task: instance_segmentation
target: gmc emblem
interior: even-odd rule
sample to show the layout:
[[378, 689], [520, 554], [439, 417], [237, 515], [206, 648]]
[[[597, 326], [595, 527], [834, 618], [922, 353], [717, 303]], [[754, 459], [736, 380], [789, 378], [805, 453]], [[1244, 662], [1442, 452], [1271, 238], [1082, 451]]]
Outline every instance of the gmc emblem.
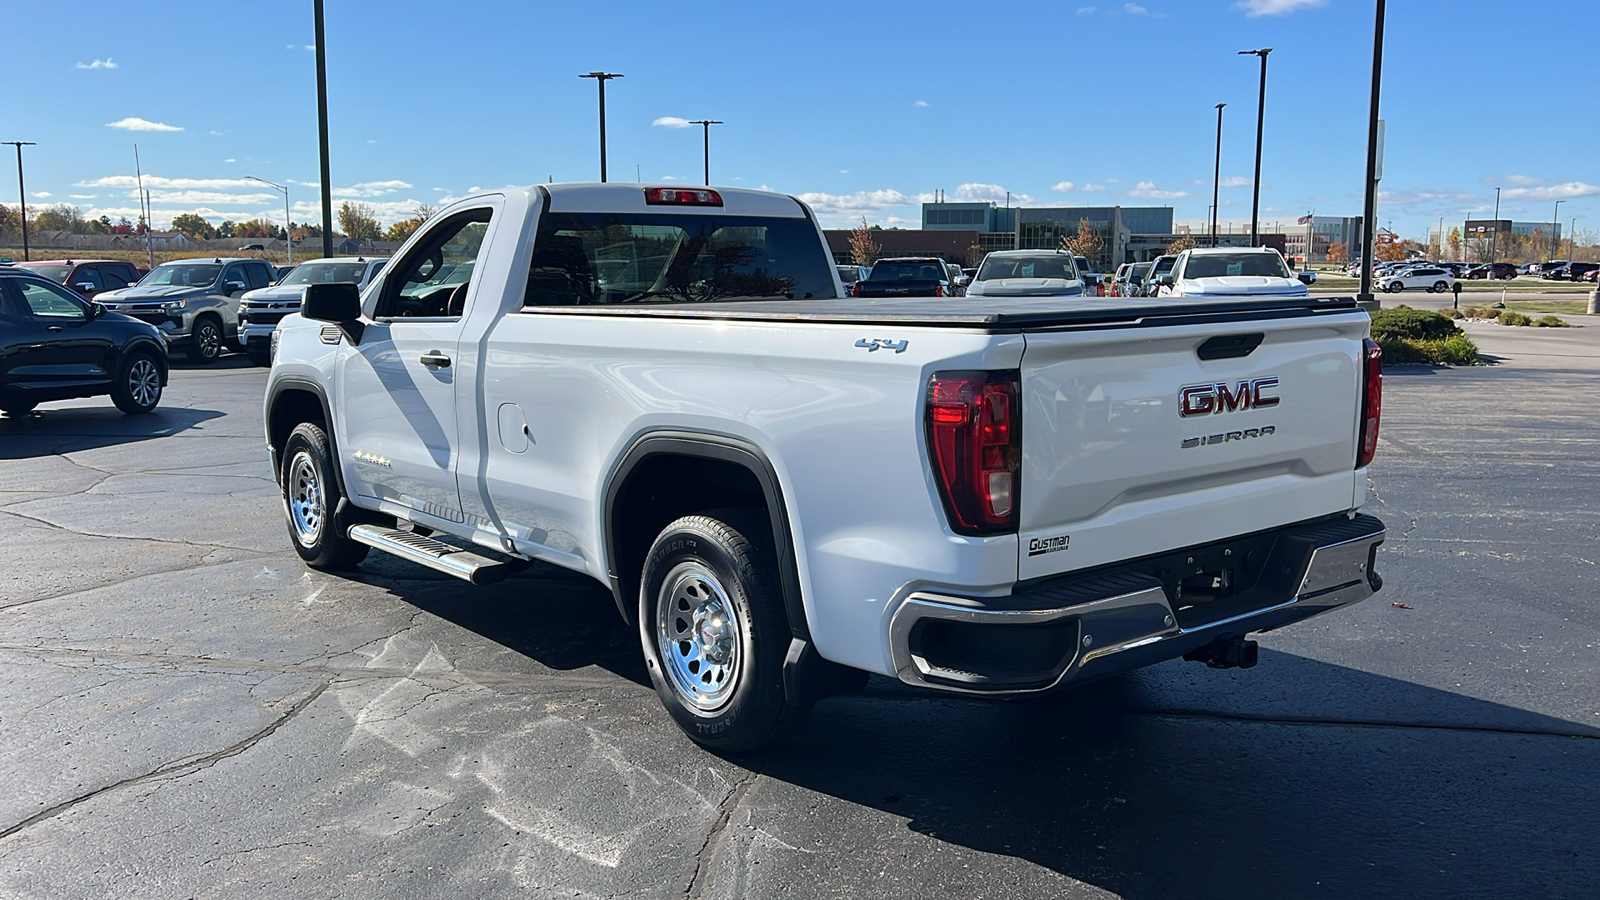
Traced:
[[1226, 383], [1217, 383], [1186, 386], [1180, 390], [1180, 416], [1187, 417], [1212, 414], [1257, 408], [1266, 408], [1278, 405], [1281, 399], [1276, 396], [1268, 396], [1266, 392], [1279, 384], [1279, 379], [1274, 376], [1240, 382], [1232, 388]]

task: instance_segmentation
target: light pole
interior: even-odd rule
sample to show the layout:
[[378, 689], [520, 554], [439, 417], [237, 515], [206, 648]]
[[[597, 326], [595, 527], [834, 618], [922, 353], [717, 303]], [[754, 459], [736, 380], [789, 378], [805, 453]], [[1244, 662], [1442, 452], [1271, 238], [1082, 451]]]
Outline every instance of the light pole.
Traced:
[[1377, 194], [1378, 168], [1379, 108], [1386, 0], [1376, 0], [1372, 72], [1366, 176], [1364, 188], [1364, 213], [1362, 229], [1362, 254], [1361, 281], [1357, 301], [1369, 303], [1376, 302], [1372, 290], [1372, 280]]
[[1492, 264], [1497, 260], [1498, 220], [1498, 213], [1502, 188], [1496, 187], [1496, 199], [1492, 225], [1491, 236], [1490, 258], [1486, 261]]
[[333, 257], [332, 226], [333, 221], [328, 126], [328, 112], [326, 82], [326, 65], [323, 0], [315, 0], [314, 4], [319, 135], [321, 186], [323, 257]]
[[21, 220], [21, 228], [25, 262], [31, 259], [29, 244], [26, 205], [26, 198], [23, 171], [22, 147], [36, 145], [36, 142], [8, 141], [0, 143], [12, 145], [16, 148], [19, 189], [19, 201]]
[[690, 124], [701, 124], [703, 127], [705, 178], [705, 183], [708, 187], [710, 183], [709, 174], [709, 130], [710, 126], [718, 124], [724, 124], [724, 122], [716, 120], [693, 120]]
[[580, 75], [579, 78], [592, 78], [596, 80], [598, 86], [599, 108], [600, 173], [600, 182], [604, 184], [607, 180], [606, 121], [605, 81], [626, 76], [619, 73], [610, 73], [602, 71], [595, 71], [590, 73]]
[[293, 266], [293, 257], [291, 224], [289, 216], [290, 210], [287, 187], [253, 176], [245, 176], [247, 180], [251, 180], [271, 186], [283, 193], [285, 205], [285, 228], [287, 252], [287, 264]]
[[1569, 250], [1568, 256], [1569, 260], [1575, 257], [1575, 223], [1577, 218], [1581, 218], [1581, 216], [1573, 216], [1569, 224], [1568, 236]]
[[1563, 200], [1555, 200], [1555, 210], [1552, 222], [1552, 243], [1551, 258], [1554, 259], [1559, 253], [1559, 239], [1558, 235], [1559, 229], [1559, 208]]
[[1211, 207], [1211, 247], [1217, 247], [1217, 223], [1220, 177], [1220, 159], [1223, 113], [1226, 103], [1218, 103], [1215, 107], [1217, 111], [1216, 146], [1213, 187], [1213, 203]]
[[1258, 103], [1258, 122], [1253, 190], [1251, 240], [1251, 247], [1259, 246], [1259, 226], [1258, 221], [1264, 121], [1264, 109], [1268, 55], [1272, 52], [1272, 48], [1263, 48], [1257, 50], [1239, 51], [1239, 55], [1257, 55], [1260, 59], [1260, 85]]

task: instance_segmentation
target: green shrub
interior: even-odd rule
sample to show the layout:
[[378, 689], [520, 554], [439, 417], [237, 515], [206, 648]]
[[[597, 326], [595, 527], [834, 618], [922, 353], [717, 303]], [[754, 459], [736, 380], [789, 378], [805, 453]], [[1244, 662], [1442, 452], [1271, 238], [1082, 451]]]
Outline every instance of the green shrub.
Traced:
[[1460, 332], [1460, 328], [1448, 317], [1438, 312], [1398, 307], [1378, 310], [1372, 314], [1372, 333], [1375, 340], [1388, 334], [1416, 341], [1431, 340], [1443, 340]]
[[1497, 320], [1505, 310], [1501, 309], [1487, 308], [1480, 311], [1480, 318], [1491, 320]]
[[1477, 347], [1465, 334], [1456, 334], [1439, 340], [1416, 340], [1393, 334], [1374, 336], [1382, 349], [1384, 364], [1476, 365], [1480, 363]]
[[1454, 320], [1459, 320], [1465, 318], [1465, 313], [1458, 309], [1452, 308], [1448, 308], [1441, 311], [1442, 314]]
[[1554, 315], [1547, 315], [1533, 322], [1534, 327], [1546, 327], [1561, 328], [1570, 327], [1569, 323]]
[[1527, 315], [1515, 311], [1507, 310], [1502, 310], [1499, 319], [1499, 324], [1507, 326], [1527, 326], [1531, 325], [1533, 320]]

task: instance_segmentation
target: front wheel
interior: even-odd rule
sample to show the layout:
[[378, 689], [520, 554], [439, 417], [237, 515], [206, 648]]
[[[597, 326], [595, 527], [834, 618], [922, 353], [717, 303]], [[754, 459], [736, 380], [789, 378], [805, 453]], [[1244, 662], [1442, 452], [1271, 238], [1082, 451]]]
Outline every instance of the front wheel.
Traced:
[[804, 712], [785, 698], [781, 668], [791, 635], [782, 609], [775, 556], [766, 544], [766, 531], [757, 516], [731, 511], [717, 517], [698, 515], [681, 518], [668, 525], [655, 540], [645, 561], [639, 604], [640, 635], [650, 677], [666, 709], [691, 739], [710, 749], [726, 752], [750, 751], [767, 743]]
[[1438, 293], [1442, 293], [1448, 291], [1448, 286], [1444, 281], [1434, 283], [1431, 287], [1431, 292]]
[[116, 407], [126, 414], [145, 414], [153, 411], [159, 402], [162, 392], [160, 369], [154, 356], [147, 351], [137, 351], [129, 355], [122, 368], [120, 375], [111, 392], [111, 396]]
[[310, 567], [320, 569], [351, 568], [365, 558], [369, 548], [349, 538], [335, 515], [342, 494], [335, 477], [326, 433], [313, 423], [301, 423], [295, 427], [284, 444], [280, 475], [281, 492], [288, 529], [294, 549]]
[[223, 351], [224, 337], [221, 323], [212, 316], [201, 316], [196, 322], [192, 330], [187, 351], [188, 360], [198, 364], [209, 364], [219, 358]]
[[1401, 292], [1404, 288], [1402, 284], [1398, 282], [1392, 282], [1385, 287], [1386, 292], [1395, 293]]

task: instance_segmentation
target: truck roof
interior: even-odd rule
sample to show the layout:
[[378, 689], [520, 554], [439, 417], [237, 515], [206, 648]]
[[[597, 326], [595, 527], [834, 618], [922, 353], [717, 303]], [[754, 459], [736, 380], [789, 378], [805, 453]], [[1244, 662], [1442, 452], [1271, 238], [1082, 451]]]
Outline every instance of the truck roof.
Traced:
[[[734, 188], [676, 184], [601, 183], [567, 183], [534, 185], [510, 190], [546, 193], [550, 198], [550, 210], [556, 212], [582, 212], [643, 213], [670, 209], [675, 215], [722, 215], [803, 218], [808, 217], [808, 210], [797, 198], [780, 193]], [[646, 204], [645, 193], [651, 189], [684, 190], [712, 190], [721, 198], [722, 206], [675, 204], [668, 206]]]

